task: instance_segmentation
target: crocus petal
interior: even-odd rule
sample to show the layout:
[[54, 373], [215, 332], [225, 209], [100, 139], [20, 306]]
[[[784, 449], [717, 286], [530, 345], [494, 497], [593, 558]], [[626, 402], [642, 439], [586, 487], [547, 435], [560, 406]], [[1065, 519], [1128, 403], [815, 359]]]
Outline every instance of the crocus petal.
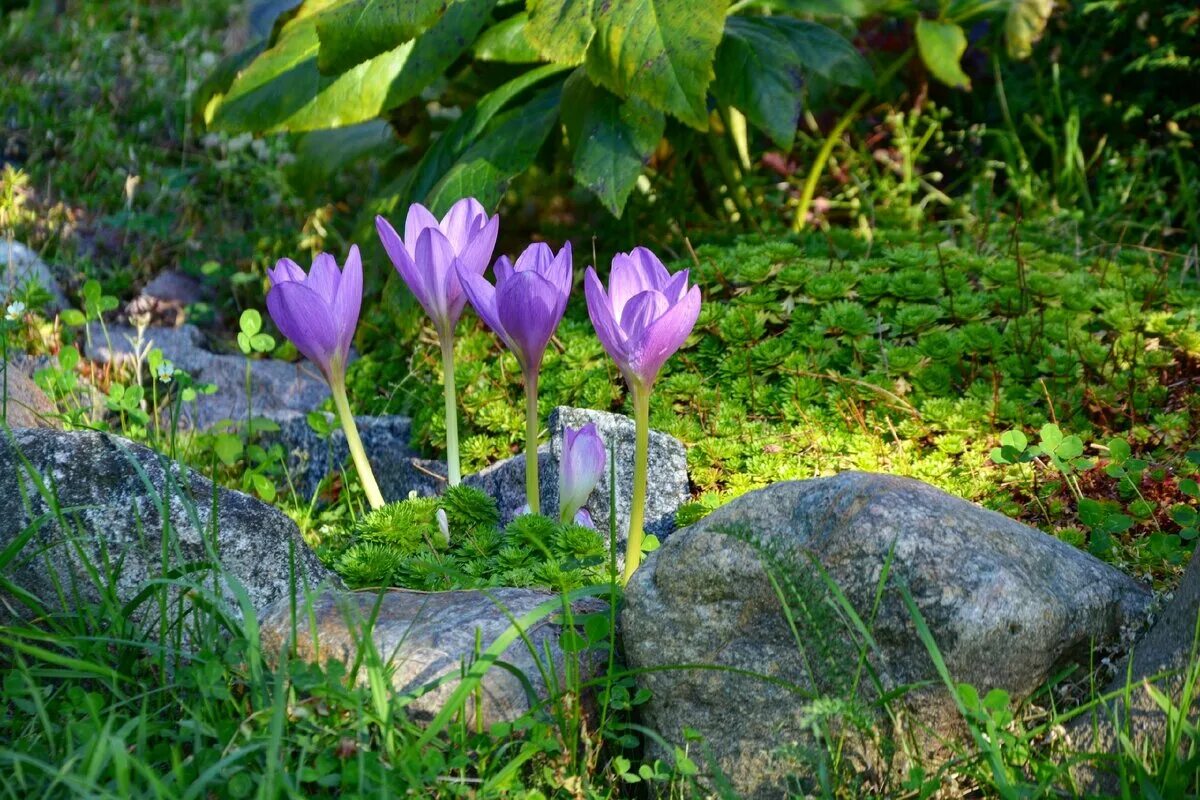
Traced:
[[650, 386], [655, 381], [664, 362], [681, 347], [691, 333], [699, 314], [701, 299], [699, 287], [693, 286], [680, 302], [672, 306], [646, 329], [637, 340], [629, 340], [631, 371], [644, 386]]
[[661, 292], [654, 290], [648, 290], [632, 297], [624, 308], [620, 322], [621, 328], [625, 335], [627, 342], [637, 342], [645, 330], [672, 306]]
[[555, 313], [560, 319], [565, 310], [573, 282], [572, 248], [568, 240], [542, 274], [548, 280], [555, 286], [559, 294], [559, 300]]
[[511, 260], [506, 256], [502, 255], [497, 260], [493, 268], [496, 280], [496, 286], [498, 287], [508, 280], [514, 272], [513, 266]]
[[470, 241], [476, 234], [486, 220], [486, 212], [482, 205], [474, 197], [466, 197], [453, 204], [441, 221], [439, 227], [446, 236], [453, 248], [456, 255], [461, 255]]
[[268, 269], [268, 275], [273, 285], [289, 281], [303, 282], [307, 277], [305, 272], [296, 262], [289, 258], [282, 258], [277, 263], [274, 269]]
[[433, 305], [433, 299], [426, 284], [425, 276], [418, 268], [411, 255], [391, 224], [381, 216], [376, 216], [376, 227], [385, 250], [400, 276], [426, 312], [432, 315], [430, 309]]
[[634, 296], [645, 291], [659, 288], [656, 282], [657, 277], [653, 269], [645, 269], [642, 259], [636, 258], [631, 254], [619, 253], [613, 257], [609, 283], [609, 296], [614, 317], [620, 320], [626, 303]]
[[625, 348], [625, 338], [614, 316], [611, 304], [594, 269], [590, 265], [585, 272], [584, 285], [586, 303], [590, 318], [603, 347], [624, 373], [627, 369], [627, 360]]
[[634, 248], [630, 253], [630, 258], [636, 262], [639, 269], [654, 286], [661, 290], [672, 277], [660, 259], [651, 251], [647, 248], [640, 246]]
[[497, 289], [496, 302], [499, 320], [519, 360], [526, 369], [536, 369], [540, 364], [546, 347], [561, 318], [554, 315], [558, 298], [555, 286], [534, 271], [517, 271], [503, 286]]
[[336, 296], [332, 300], [332, 313], [338, 329], [338, 349], [344, 365], [346, 363], [360, 313], [363, 283], [361, 256], [357, 245], [352, 245], [346, 258]]
[[464, 267], [475, 274], [482, 275], [490, 262], [498, 233], [499, 217], [494, 216], [480, 229], [475, 233], [465, 247], [456, 251]]
[[661, 289], [663, 294], [672, 305], [680, 301], [688, 289], [689, 269], [684, 269], [672, 276], [666, 281]]
[[320, 253], [315, 258], [304, 284], [330, 303], [336, 295], [341, 276], [336, 261], [333, 256], [327, 253]]
[[429, 300], [429, 305], [424, 306], [437, 327], [447, 326], [452, 328], [458, 318], [450, 318], [450, 293], [459, 291], [459, 285], [454, 270], [454, 254], [449, 242], [437, 227], [422, 230], [416, 241], [414, 260], [418, 272], [422, 277]]
[[419, 203], [413, 203], [409, 208], [406, 218], [404, 242], [411, 254], [415, 256], [415, 247], [421, 232], [428, 228], [438, 228], [438, 221], [428, 209]]
[[541, 242], [537, 242], [528, 246], [519, 256], [514, 266], [514, 272], [528, 271], [534, 271], [544, 276], [546, 269], [553, 260], [553, 253], [548, 244]]
[[484, 278], [467, 270], [460, 262], [457, 266], [460, 284], [464, 293], [479, 316], [487, 326], [503, 340], [511, 350], [513, 345], [504, 329], [499, 317], [496, 298], [497, 290]]
[[332, 380], [331, 360], [338, 348], [338, 331], [330, 307], [324, 299], [306, 285], [295, 282], [284, 282], [273, 287], [269, 292], [266, 299], [267, 308], [277, 327], [303, 354], [319, 367], [328, 380]]
[[585, 508], [581, 508], [575, 513], [574, 520], [574, 524], [581, 527], [589, 528], [595, 531], [596, 527], [589, 511]]

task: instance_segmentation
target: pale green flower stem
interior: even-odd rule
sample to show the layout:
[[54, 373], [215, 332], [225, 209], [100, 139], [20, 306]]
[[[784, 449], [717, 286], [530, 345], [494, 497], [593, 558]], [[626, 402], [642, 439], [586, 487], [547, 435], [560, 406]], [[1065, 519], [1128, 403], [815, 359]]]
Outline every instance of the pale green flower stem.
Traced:
[[633, 387], [632, 392], [635, 422], [635, 457], [632, 502], [630, 510], [629, 526], [623, 578], [622, 583], [626, 584], [639, 565], [644, 535], [644, 516], [647, 488], [649, 429], [649, 407], [650, 391], [649, 387]]
[[525, 369], [526, 419], [526, 447], [525, 460], [527, 501], [530, 513], [536, 514], [540, 513], [539, 488], [538, 438], [540, 426], [537, 403], [538, 369]]
[[445, 409], [445, 422], [448, 476], [449, 486], [458, 486], [461, 481], [461, 469], [458, 434], [454, 361], [453, 335], [451, 331], [439, 335], [442, 353]]
[[354, 464], [371, 509], [381, 508], [385, 503], [377, 484], [356, 426], [348, 401], [343, 377], [338, 377], [330, 383], [333, 399], [347, 442]]

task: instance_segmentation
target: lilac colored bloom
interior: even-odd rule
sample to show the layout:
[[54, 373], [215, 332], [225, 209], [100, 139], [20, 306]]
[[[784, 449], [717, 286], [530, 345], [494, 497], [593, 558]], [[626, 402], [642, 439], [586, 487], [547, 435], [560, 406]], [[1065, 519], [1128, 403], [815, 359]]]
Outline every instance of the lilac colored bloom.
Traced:
[[659, 259], [645, 247], [638, 247], [628, 254], [619, 253], [613, 259], [607, 294], [594, 269], [589, 266], [585, 275], [585, 292], [589, 314], [603, 346], [619, 367], [633, 389], [647, 389], [652, 386], [666, 360], [683, 345], [693, 328], [699, 314], [701, 299], [699, 287], [688, 287], [688, 269], [671, 275]]
[[267, 308], [276, 325], [301, 353], [318, 366], [330, 384], [342, 381], [361, 306], [363, 280], [361, 260], [357, 246], [351, 246], [344, 269], [340, 271], [333, 256], [323, 253], [317, 255], [308, 274], [294, 261], [284, 257], [268, 273], [272, 285], [266, 299]]
[[578, 429], [567, 427], [564, 431], [563, 450], [559, 463], [559, 488], [560, 520], [567, 521], [573, 519], [586, 503], [604, 471], [606, 459], [605, 447], [594, 424], [589, 423]]
[[498, 259], [494, 268], [496, 283], [495, 287], [463, 263], [458, 268], [463, 290], [482, 319], [504, 342], [515, 355], [525, 371], [535, 373], [540, 366], [547, 344], [563, 317], [572, 283], [572, 254], [568, 241], [556, 256], [545, 243], [533, 243], [521, 254], [514, 265], [504, 255]]
[[459, 281], [459, 270], [478, 276], [484, 272], [491, 258], [498, 232], [499, 216], [489, 217], [481, 204], [473, 198], [464, 198], [453, 205], [440, 222], [421, 204], [411, 204], [407, 215], [403, 241], [385, 217], [376, 216], [376, 227], [385, 250], [402, 278], [442, 334], [452, 332], [467, 302]]
[[596, 528], [592, 517], [587, 508], [580, 508], [576, 513], [573, 520], [575, 525], [595, 530]]

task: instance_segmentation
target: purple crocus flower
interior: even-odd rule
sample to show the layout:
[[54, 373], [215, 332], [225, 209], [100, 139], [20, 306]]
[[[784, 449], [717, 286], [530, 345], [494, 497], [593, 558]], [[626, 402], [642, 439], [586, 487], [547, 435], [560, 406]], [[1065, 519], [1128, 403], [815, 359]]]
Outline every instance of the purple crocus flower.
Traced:
[[503, 255], [495, 264], [495, 286], [460, 262], [457, 267], [464, 292], [481, 318], [504, 342], [517, 358], [523, 372], [526, 400], [526, 492], [528, 505], [534, 513], [540, 513], [538, 490], [537, 440], [540, 427], [537, 410], [537, 389], [538, 375], [545, 350], [565, 311], [572, 283], [572, 260], [571, 247], [568, 241], [556, 256], [545, 243], [531, 244], [519, 257], [514, 265]]
[[307, 358], [319, 367], [329, 386], [353, 461], [369, 503], [375, 509], [382, 507], [384, 502], [358, 433], [346, 394], [345, 371], [360, 311], [363, 285], [362, 265], [358, 246], [351, 246], [342, 271], [330, 254], [322, 253], [317, 255], [308, 274], [292, 259], [282, 258], [268, 273], [272, 285], [266, 299], [267, 308], [277, 327]]
[[526, 373], [538, 371], [549, 341], [563, 317], [572, 283], [572, 246], [567, 242], [556, 256], [546, 243], [535, 243], [526, 248], [514, 264], [505, 256], [499, 257], [494, 268], [496, 283], [495, 287], [465, 264], [459, 265], [459, 275], [464, 292], [481, 318], [504, 342], [517, 358]]
[[692, 330], [699, 315], [701, 297], [699, 287], [688, 287], [688, 269], [671, 275], [659, 259], [648, 249], [639, 246], [628, 254], [619, 253], [613, 259], [607, 294], [594, 269], [588, 266], [584, 282], [588, 311], [602, 345], [614, 360], [633, 389], [650, 389], [666, 360], [683, 345]]
[[330, 384], [343, 381], [350, 348], [360, 312], [363, 282], [361, 258], [357, 246], [351, 246], [344, 269], [340, 271], [333, 256], [323, 253], [317, 255], [308, 274], [295, 262], [289, 258], [280, 259], [268, 273], [272, 285], [266, 299], [267, 308], [276, 325], [304, 356], [317, 365]]
[[478, 277], [485, 271], [494, 250], [499, 224], [499, 215], [489, 218], [483, 206], [474, 198], [464, 198], [454, 204], [440, 222], [421, 204], [410, 205], [406, 220], [404, 240], [400, 238], [391, 224], [381, 216], [376, 216], [376, 227], [385, 250], [399, 274], [433, 322], [438, 334], [443, 362], [448, 479], [451, 486], [457, 485], [461, 479], [454, 380], [453, 333], [467, 301], [459, 279], [460, 273]]
[[643, 529], [648, 471], [649, 405], [651, 390], [665, 361], [683, 345], [698, 319], [701, 300], [699, 287], [689, 287], [687, 269], [671, 275], [659, 259], [647, 248], [639, 247], [628, 253], [617, 254], [613, 259], [608, 293], [603, 287], [593, 268], [589, 267], [585, 275], [585, 292], [589, 314], [603, 346], [617, 364], [630, 387], [635, 416], [635, 440], [633, 488], [623, 580], [626, 584], [640, 562], [644, 537]]
[[398, 272], [440, 332], [452, 332], [465, 306], [466, 298], [461, 289], [457, 265], [469, 274], [482, 275], [491, 259], [498, 232], [499, 216], [489, 217], [481, 204], [474, 198], [464, 198], [453, 205], [440, 222], [421, 204], [411, 204], [407, 215], [403, 241], [385, 217], [376, 216], [376, 227], [385, 250]]
[[563, 450], [559, 463], [559, 488], [560, 518], [564, 523], [574, 519], [582, 509], [604, 472], [606, 457], [605, 447], [594, 423], [589, 423], [578, 429], [566, 427], [564, 431]]

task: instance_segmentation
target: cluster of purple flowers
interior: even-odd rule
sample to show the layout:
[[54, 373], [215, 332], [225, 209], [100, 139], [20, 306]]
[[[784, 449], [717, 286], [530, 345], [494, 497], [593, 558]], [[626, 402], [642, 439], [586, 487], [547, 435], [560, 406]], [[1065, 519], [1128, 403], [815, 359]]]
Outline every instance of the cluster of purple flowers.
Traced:
[[[524, 377], [527, 415], [526, 458], [527, 499], [530, 510], [539, 511], [537, 460], [537, 380], [546, 348], [564, 315], [574, 280], [571, 245], [567, 243], [556, 253], [545, 243], [533, 243], [514, 262], [502, 255], [493, 265], [494, 285], [484, 277], [495, 247], [500, 222], [471, 197], [456, 202], [440, 221], [420, 203], [409, 207], [402, 238], [383, 216], [376, 219], [378, 234], [393, 265], [432, 321], [442, 346], [445, 382], [448, 472], [451, 485], [460, 481], [453, 369], [453, 334], [467, 302], [516, 357]], [[640, 560], [647, 471], [649, 395], [665, 361], [685, 343], [698, 317], [701, 300], [699, 287], [689, 285], [688, 270], [671, 274], [651, 250], [641, 247], [614, 256], [607, 291], [590, 265], [583, 278], [588, 311], [600, 341], [625, 378], [632, 395], [637, 430], [634, 482], [625, 576], [631, 575]], [[267, 297], [268, 310], [281, 332], [320, 369], [331, 387], [352, 451], [358, 439], [345, 400], [345, 368], [361, 305], [362, 267], [357, 247], [352, 247], [342, 270], [328, 253], [318, 255], [307, 275], [295, 262], [283, 258], [269, 274], [272, 286]], [[560, 473], [560, 517], [565, 521], [589, 519], [582, 507], [605, 469], [605, 449], [594, 426], [567, 431]], [[382, 504], [360, 443], [354, 459], [373, 507]]]

